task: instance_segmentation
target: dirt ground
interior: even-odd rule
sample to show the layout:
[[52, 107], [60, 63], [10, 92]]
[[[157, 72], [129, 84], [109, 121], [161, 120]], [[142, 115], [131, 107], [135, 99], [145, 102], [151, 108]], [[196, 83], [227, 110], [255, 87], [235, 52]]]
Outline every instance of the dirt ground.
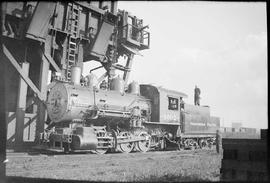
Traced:
[[119, 153], [112, 153], [101, 155], [89, 153], [71, 154], [62, 154], [52, 155], [40, 154], [32, 155], [25, 153], [7, 153], [8, 162], [6, 165], [7, 176], [16, 176], [42, 178], [97, 181], [122, 181], [126, 182], [143, 181], [149, 182], [150, 181], [158, 182], [163, 181], [175, 181], [179, 182], [184, 181], [219, 181], [221, 161], [222, 155], [216, 153], [215, 149], [207, 150], [196, 149], [198, 150], [170, 151], [152, 151], [145, 153], [136, 152], [127, 154]]

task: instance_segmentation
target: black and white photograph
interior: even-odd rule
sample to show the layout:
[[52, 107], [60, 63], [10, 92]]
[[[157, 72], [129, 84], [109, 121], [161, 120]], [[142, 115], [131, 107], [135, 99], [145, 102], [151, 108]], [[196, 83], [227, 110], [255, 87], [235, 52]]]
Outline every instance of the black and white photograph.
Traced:
[[65, 182], [228, 182], [246, 181], [267, 182], [269, 178], [268, 135], [268, 96], [267, 1], [116, 1], [1, 1], [0, 68], [1, 79], [0, 84], [0, 183]]

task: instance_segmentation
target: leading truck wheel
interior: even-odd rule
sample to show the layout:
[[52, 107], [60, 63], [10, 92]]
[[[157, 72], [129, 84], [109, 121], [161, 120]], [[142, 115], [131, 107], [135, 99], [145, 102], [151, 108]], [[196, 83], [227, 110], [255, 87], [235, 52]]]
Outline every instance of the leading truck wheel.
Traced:
[[139, 137], [143, 137], [146, 139], [144, 140], [143, 140], [136, 142], [136, 148], [141, 152], [146, 152], [150, 149], [151, 141], [151, 136], [146, 132], [142, 132], [137, 136]]
[[96, 151], [97, 154], [105, 154], [108, 150], [109, 149], [107, 143], [108, 145], [108, 142], [106, 138], [107, 137], [107, 133], [106, 133], [105, 129], [101, 129], [103, 130], [97, 130], [96, 134], [98, 141], [98, 146], [95, 151]]

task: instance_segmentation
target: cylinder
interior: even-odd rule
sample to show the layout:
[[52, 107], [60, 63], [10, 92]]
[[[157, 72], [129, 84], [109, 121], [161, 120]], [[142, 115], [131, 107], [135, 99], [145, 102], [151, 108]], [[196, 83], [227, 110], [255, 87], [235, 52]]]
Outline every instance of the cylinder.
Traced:
[[81, 72], [81, 68], [78, 66], [73, 66], [71, 69], [71, 82], [75, 85], [80, 85]]
[[133, 82], [129, 84], [128, 89], [128, 93], [133, 94], [139, 94], [140, 90], [139, 85], [137, 82], [133, 81]]
[[76, 135], [73, 135], [72, 138], [72, 146], [74, 150], [91, 150], [96, 149], [96, 148], [98, 144], [97, 136], [96, 135], [93, 128], [89, 127], [77, 127], [76, 130]]
[[113, 78], [111, 81], [110, 86], [110, 90], [119, 91], [120, 93], [124, 93], [124, 83], [123, 79], [119, 78], [121, 77], [115, 77], [117, 78]]

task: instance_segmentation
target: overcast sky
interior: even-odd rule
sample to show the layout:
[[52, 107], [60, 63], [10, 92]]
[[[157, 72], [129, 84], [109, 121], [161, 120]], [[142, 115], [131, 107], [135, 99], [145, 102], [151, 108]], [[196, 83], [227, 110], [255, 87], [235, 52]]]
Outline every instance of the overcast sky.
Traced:
[[201, 105], [209, 105], [211, 110], [212, 115], [221, 117], [221, 125], [230, 126], [232, 122], [241, 122], [245, 127], [268, 128], [267, 100], [268, 102], [267, 87], [267, 35], [266, 12], [266, 3], [240, 2], [150, 2], [145, 1], [135, 2], [121, 1], [117, 3], [120, 10], [124, 9], [144, 20], [144, 24], [149, 24], [151, 36], [151, 44], [149, 50], [142, 51], [143, 56], [135, 56], [130, 81], [134, 80], [140, 83], [150, 83], [170, 89], [180, 91], [185, 93], [189, 96], [185, 101], [193, 104], [193, 98], [194, 86], [197, 85], [201, 90]]

